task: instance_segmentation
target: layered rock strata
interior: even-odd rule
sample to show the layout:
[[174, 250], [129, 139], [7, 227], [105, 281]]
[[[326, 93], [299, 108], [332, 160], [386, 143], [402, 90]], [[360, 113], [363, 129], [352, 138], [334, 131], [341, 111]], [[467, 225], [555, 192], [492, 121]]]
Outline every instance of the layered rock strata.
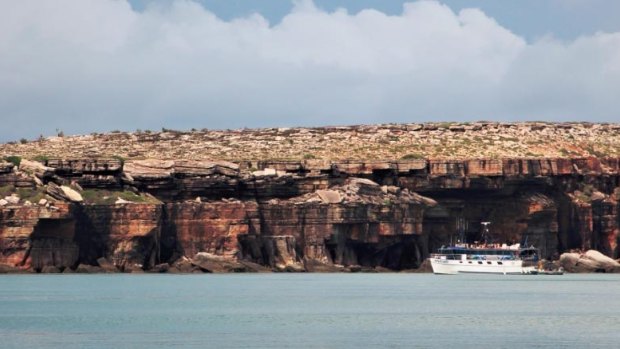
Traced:
[[261, 271], [265, 269], [294, 271], [395, 270], [418, 268], [431, 251], [458, 238], [456, 231], [462, 231], [468, 241], [480, 240], [480, 221], [491, 221], [492, 238], [505, 242], [521, 242], [538, 247], [546, 259], [557, 259], [564, 251], [594, 249], [614, 259], [619, 257], [620, 159], [591, 157], [551, 158], [402, 159], [393, 161], [308, 159], [291, 161], [277, 160], [179, 160], [96, 158], [54, 159], [23, 160], [18, 166], [4, 161], [0, 166], [0, 264], [17, 270], [52, 271]]

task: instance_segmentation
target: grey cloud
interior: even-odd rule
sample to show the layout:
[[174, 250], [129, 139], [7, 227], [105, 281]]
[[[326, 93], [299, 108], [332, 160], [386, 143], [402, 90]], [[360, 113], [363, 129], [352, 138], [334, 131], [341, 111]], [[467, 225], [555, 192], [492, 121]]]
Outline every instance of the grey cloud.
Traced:
[[547, 38], [529, 44], [477, 9], [466, 9], [457, 13], [435, 1], [407, 3], [399, 16], [389, 16], [372, 9], [350, 14], [343, 10], [328, 13], [316, 8], [310, 1], [300, 1], [279, 24], [271, 25], [258, 14], [229, 21], [220, 20], [211, 12], [192, 1], [178, 1], [136, 12], [126, 2], [106, 0], [60, 0], [53, 2], [25, 0], [0, 2], [0, 113], [4, 126], [0, 132], [2, 141], [53, 133], [56, 127], [72, 134], [118, 129], [201, 128], [223, 128], [449, 120], [521, 120], [530, 119], [618, 121], [620, 78], [620, 33], [600, 33], [565, 43]]

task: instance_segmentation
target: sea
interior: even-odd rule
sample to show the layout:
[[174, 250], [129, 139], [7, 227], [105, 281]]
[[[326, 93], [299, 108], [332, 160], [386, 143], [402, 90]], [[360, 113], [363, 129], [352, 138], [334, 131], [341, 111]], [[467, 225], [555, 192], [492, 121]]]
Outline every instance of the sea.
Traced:
[[604, 274], [528, 275], [441, 275], [402, 273], [360, 274], [194, 274], [188, 275], [154, 274], [132, 275], [128, 274], [0, 275], [0, 348], [374, 348], [620, 348], [620, 275]]

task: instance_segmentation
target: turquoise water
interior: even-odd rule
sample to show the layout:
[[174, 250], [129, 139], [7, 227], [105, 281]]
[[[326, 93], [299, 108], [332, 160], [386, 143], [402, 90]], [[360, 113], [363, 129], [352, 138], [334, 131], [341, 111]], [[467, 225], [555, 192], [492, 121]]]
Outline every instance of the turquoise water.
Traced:
[[299, 348], [430, 347], [493, 348], [550, 347], [612, 348], [620, 346], [620, 275], [507, 276], [475, 275], [438, 276], [427, 274], [254, 274], [200, 275], [12, 275], [0, 276], [0, 348], [169, 348], [173, 347], [220, 348]]

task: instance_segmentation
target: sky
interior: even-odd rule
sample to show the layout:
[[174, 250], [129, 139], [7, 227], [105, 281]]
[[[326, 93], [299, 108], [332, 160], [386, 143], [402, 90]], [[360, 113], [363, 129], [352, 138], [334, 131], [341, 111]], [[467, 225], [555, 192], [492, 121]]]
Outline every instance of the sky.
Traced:
[[500, 121], [569, 121], [620, 122], [620, 5], [620, 0], [461, 0], [425, 1], [367, 0], [314, 1], [249, 0], [19, 0], [0, 0], [0, 123], [0, 142], [57, 134], [87, 134], [93, 132], [205, 128], [213, 129], [366, 124], [372, 123], [493, 120]]

